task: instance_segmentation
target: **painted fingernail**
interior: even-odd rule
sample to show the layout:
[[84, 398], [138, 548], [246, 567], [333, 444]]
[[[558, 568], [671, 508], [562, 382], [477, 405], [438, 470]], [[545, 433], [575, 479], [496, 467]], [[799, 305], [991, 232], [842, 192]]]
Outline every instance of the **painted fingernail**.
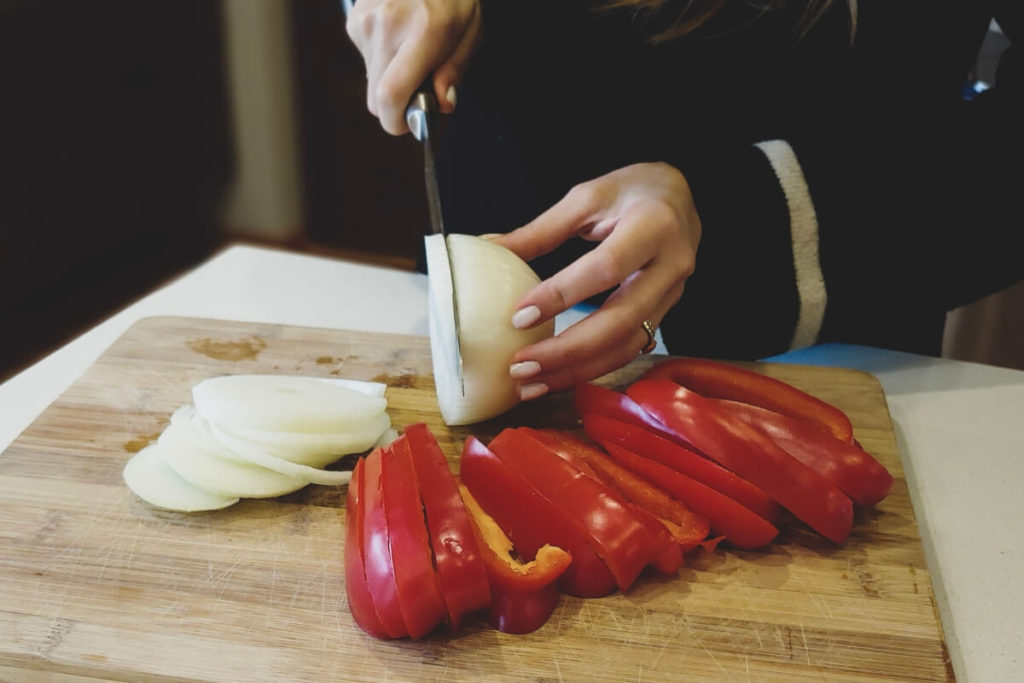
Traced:
[[535, 399], [546, 394], [549, 390], [548, 384], [543, 383], [529, 383], [520, 387], [520, 397], [523, 401]]
[[454, 111], [457, 103], [457, 94], [456, 89], [454, 85], [450, 85], [446, 92], [446, 99]]
[[511, 320], [512, 326], [518, 329], [523, 329], [527, 328], [537, 321], [541, 315], [540, 309], [534, 305], [530, 305], [519, 310], [512, 316]]
[[509, 374], [512, 379], [520, 380], [529, 378], [539, 373], [541, 369], [540, 363], [534, 361], [524, 361], [511, 364], [509, 370]]

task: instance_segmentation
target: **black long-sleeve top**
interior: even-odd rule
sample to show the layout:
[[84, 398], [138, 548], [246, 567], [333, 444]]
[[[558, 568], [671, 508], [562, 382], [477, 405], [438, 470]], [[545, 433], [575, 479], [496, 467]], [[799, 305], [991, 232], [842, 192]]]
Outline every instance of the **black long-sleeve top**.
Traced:
[[[733, 359], [762, 357], [819, 342], [835, 341], [938, 354], [945, 312], [1019, 280], [1024, 273], [1024, 251], [1017, 247], [1024, 223], [1018, 197], [1024, 190], [1024, 84], [1019, 49], [1011, 47], [1003, 57], [995, 87], [967, 103], [962, 89], [993, 16], [1012, 40], [1024, 25], [1020, 3], [992, 1], [859, 0], [852, 32], [850, 6], [839, 1], [801, 38], [794, 30], [794, 10], [758, 14], [738, 2], [695, 36], [653, 44], [651, 22], [631, 12], [596, 10], [594, 1], [484, 0], [484, 43], [459, 93], [459, 106], [446, 131], [442, 189], [447, 227], [454, 232], [503, 232], [526, 223], [561, 198], [573, 185], [635, 162], [664, 161], [682, 170], [692, 188], [703, 231], [696, 267], [681, 300], [660, 325], [670, 352]], [[576, 240], [532, 265], [546, 277], [592, 244]]]

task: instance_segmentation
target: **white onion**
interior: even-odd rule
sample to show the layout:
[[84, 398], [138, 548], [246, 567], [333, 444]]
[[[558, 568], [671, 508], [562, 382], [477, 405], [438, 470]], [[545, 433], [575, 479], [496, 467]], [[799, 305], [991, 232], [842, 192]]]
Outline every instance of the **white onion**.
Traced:
[[217, 441], [223, 448], [222, 455], [227, 458], [241, 462], [266, 468], [280, 474], [310, 483], [325, 485], [343, 485], [349, 483], [352, 472], [344, 471], [330, 471], [280, 458], [270, 454], [258, 445], [226, 434], [215, 425], [205, 420], [190, 406], [185, 406], [175, 413], [171, 420], [191, 420], [193, 429]]
[[380, 438], [391, 426], [390, 416], [385, 411], [352, 431], [332, 433], [272, 431], [239, 427], [230, 427], [216, 423], [210, 423], [215, 429], [215, 436], [229, 447], [240, 444], [242, 448], [256, 448], [273, 457], [308, 466], [322, 468], [348, 454], [364, 452], [375, 446]]
[[214, 494], [193, 486], [174, 471], [162, 456], [159, 444], [151, 444], [138, 452], [126, 463], [123, 473], [124, 482], [138, 496], [155, 507], [184, 512], [192, 512], [221, 509], [238, 502], [239, 498]]
[[377, 441], [373, 444], [372, 448], [383, 447], [398, 439], [400, 435], [398, 433], [393, 427], [390, 427], [385, 430]]
[[[509, 376], [510, 359], [518, 349], [554, 335], [554, 320], [526, 330], [518, 330], [510, 324], [517, 302], [541, 281], [529, 265], [509, 250], [491, 241], [468, 235], [455, 234], [450, 236], [432, 235], [425, 237], [429, 290], [429, 322], [432, 361], [439, 406], [444, 422], [449, 425], [465, 425], [491, 418], [508, 410], [519, 402], [516, 384]], [[458, 378], [458, 362], [452, 290], [456, 293], [459, 319], [458, 324], [462, 361], [462, 384]], [[450, 257], [452, 277], [448, 277], [445, 253]]]
[[293, 492], [305, 486], [308, 482], [273, 471], [264, 467], [240, 461], [225, 452], [225, 448], [209, 434], [196, 429], [191, 419], [187, 419], [188, 406], [184, 406], [176, 412], [167, 428], [162, 432], [157, 442], [166, 461], [181, 477], [194, 486], [219, 496], [257, 498], [274, 497]]
[[309, 432], [342, 432], [359, 428], [385, 411], [387, 401], [381, 396], [371, 396], [345, 385], [312, 377], [270, 375], [229, 375], [207, 379], [195, 385], [192, 392], [196, 408], [203, 417], [212, 422], [229, 427], [282, 431]]

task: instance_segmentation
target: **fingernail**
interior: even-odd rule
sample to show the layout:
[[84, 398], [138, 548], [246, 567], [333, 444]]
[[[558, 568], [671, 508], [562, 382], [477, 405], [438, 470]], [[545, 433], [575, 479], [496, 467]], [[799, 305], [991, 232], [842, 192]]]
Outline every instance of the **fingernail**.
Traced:
[[446, 92], [446, 99], [454, 111], [457, 103], [457, 94], [456, 89], [454, 85], [450, 85]]
[[503, 236], [499, 233], [486, 233], [478, 236], [482, 239], [492, 240]]
[[509, 370], [509, 374], [512, 379], [520, 380], [529, 378], [539, 373], [541, 369], [540, 363], [534, 361], [524, 361], [511, 364]]
[[520, 387], [520, 397], [523, 401], [535, 399], [546, 394], [549, 390], [548, 384], [543, 383], [529, 383]]
[[537, 321], [541, 315], [540, 309], [534, 305], [530, 305], [519, 310], [512, 316], [511, 320], [512, 326], [518, 329], [523, 329], [527, 328]]

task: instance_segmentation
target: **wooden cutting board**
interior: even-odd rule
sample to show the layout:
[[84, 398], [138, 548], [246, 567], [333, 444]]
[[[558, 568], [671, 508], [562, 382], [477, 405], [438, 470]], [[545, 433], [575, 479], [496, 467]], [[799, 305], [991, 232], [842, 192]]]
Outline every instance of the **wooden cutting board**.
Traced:
[[[278, 500], [248, 500], [218, 512], [185, 515], [156, 510], [135, 497], [121, 482], [123, 463], [164, 428], [173, 409], [190, 401], [190, 386], [209, 375], [268, 372], [386, 381], [389, 410], [397, 426], [427, 421], [455, 466], [463, 438], [472, 433], [487, 440], [507, 425], [575, 427], [569, 395], [545, 397], [480, 426], [448, 429], [440, 421], [433, 391], [426, 338], [181, 318], [150, 318], [137, 323], [23, 433], [0, 458], [0, 680], [86, 679], [231, 681], [536, 680], [951, 680], [953, 676], [933, 602], [932, 590], [883, 392], [871, 375], [840, 369], [762, 364], [755, 367], [835, 403], [850, 415], [859, 441], [897, 477], [894, 491], [877, 508], [859, 511], [850, 541], [840, 549], [798, 525], [785, 529], [769, 548], [756, 552], [696, 551], [676, 577], [644, 576], [629, 592], [586, 601], [565, 596], [547, 625], [533, 634], [512, 637], [475, 622], [455, 634], [443, 630], [418, 642], [374, 640], [356, 627], [347, 608], [342, 567], [344, 488], [312, 486]], [[643, 357], [601, 383], [621, 387], [659, 358]]]

